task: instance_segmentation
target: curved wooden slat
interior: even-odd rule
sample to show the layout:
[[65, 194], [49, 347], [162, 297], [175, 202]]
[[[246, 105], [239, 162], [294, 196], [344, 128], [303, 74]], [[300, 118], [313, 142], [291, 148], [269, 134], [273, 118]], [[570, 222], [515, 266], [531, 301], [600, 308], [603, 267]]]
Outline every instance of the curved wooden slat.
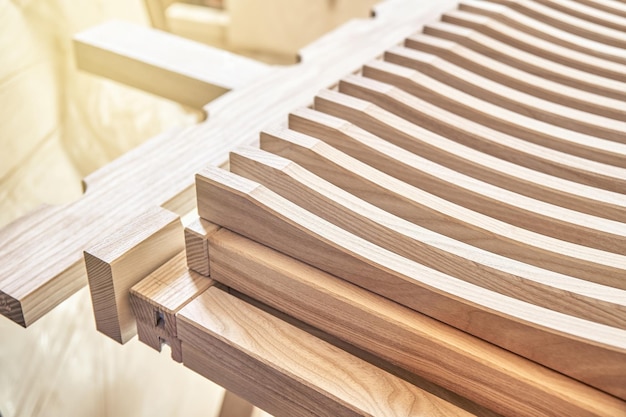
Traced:
[[433, 269], [489, 290], [539, 306], [573, 316], [626, 330], [626, 291], [602, 286], [529, 266], [476, 248], [423, 228], [391, 214], [368, 203], [337, 187], [291, 161], [276, 155], [253, 148], [239, 148], [230, 154], [230, 171], [265, 186], [295, 204], [349, 232], [379, 246]]
[[527, 16], [503, 5], [481, 0], [463, 0], [459, 5], [459, 9], [474, 13], [485, 15], [497, 20], [502, 23], [537, 37], [553, 43], [559, 45], [607, 60], [611, 60], [622, 64], [626, 64], [626, 52], [623, 48], [618, 48], [598, 42], [589, 39], [560, 29]]
[[506, 415], [525, 416], [547, 415], [556, 409], [565, 414], [576, 415], [588, 413], [609, 415], [621, 412], [626, 404], [601, 392], [591, 390], [588, 386], [573, 382], [564, 376], [491, 345], [356, 286], [222, 228], [210, 241], [212, 267], [217, 280], [279, 310], [403, 368]]
[[[361, 110], [357, 109], [358, 104], [352, 105], [344, 103], [334, 103], [334, 108], [337, 113], [343, 110], [345, 118], [384, 139], [410, 149], [415, 154], [414, 167], [404, 180], [430, 193], [475, 211], [519, 227], [566, 241], [615, 253], [626, 255], [626, 224], [591, 216], [526, 197], [469, 177], [439, 164], [430, 161], [430, 155], [441, 154], [434, 159], [444, 159], [447, 154], [459, 165], [469, 163], [466, 159], [458, 157], [442, 149], [446, 145], [432, 146], [438, 139], [427, 131], [414, 127], [398, 117], [393, 117], [388, 113], [375, 108]], [[422, 138], [426, 138], [429, 143], [425, 144]], [[339, 113], [334, 116], [343, 117]]]
[[[562, 12], [593, 23], [605, 27], [619, 31], [626, 32], [626, 16], [620, 16], [588, 5], [582, 4], [580, 2], [569, 0], [534, 0], [537, 2]], [[614, 7], [613, 11], [617, 11]]]
[[616, 0], [576, 0], [580, 3], [616, 15], [626, 18], [626, 4], [620, 2]]
[[342, 152], [317, 139], [288, 130], [276, 132], [263, 131], [261, 135], [261, 148], [290, 159], [324, 179], [358, 197], [392, 214], [436, 232], [491, 252], [545, 269], [615, 288], [626, 289], [624, 277], [626, 263], [623, 256], [579, 246], [534, 233], [505, 223], [459, 206], [397, 179]]
[[537, 1], [525, 0], [491, 0], [491, 1], [502, 4], [545, 23], [569, 32], [603, 43], [620, 48], [626, 48], [626, 33], [590, 22], [559, 11], [541, 4]]
[[208, 163], [222, 164], [231, 147], [244, 143], [252, 143], [261, 128], [284, 117], [291, 109], [307, 104], [315, 93], [413, 33], [420, 24], [433, 18], [457, 2], [450, 0], [416, 4], [413, 0], [390, 0], [382, 7], [377, 7], [377, 16], [373, 19], [354, 20], [349, 25], [335, 31], [307, 48], [299, 65], [275, 68], [262, 79], [220, 97], [205, 108], [211, 118], [196, 126], [171, 131], [153, 138], [92, 174], [85, 181], [88, 190], [79, 200], [63, 206], [47, 207], [0, 229], [0, 313], [27, 327], [86, 284], [81, 251], [93, 244], [117, 225], [129, 222], [137, 213], [162, 203], [167, 209], [177, 205], [180, 214], [193, 209], [193, 174]]
[[[561, 104], [587, 112], [619, 120], [626, 120], [626, 102], [595, 94], [549, 80], [519, 69], [474, 51], [459, 44], [448, 40], [423, 34], [417, 34], [406, 39], [405, 43], [406, 47], [439, 56], [445, 60], [497, 82], [555, 103]], [[394, 48], [385, 54], [387, 60], [392, 62], [410, 67], [411, 60], [399, 55], [399, 48]]]
[[[607, 139], [626, 137], [626, 122], [621, 122], [608, 118], [573, 109], [564, 105], [550, 102], [506, 86], [448, 62], [434, 55], [400, 47], [397, 47], [385, 52], [385, 61], [393, 62], [393, 57], [390, 61], [386, 57], [391, 56], [400, 57], [400, 61], [411, 62], [410, 68], [416, 70], [438, 81], [472, 96], [487, 101], [492, 104], [541, 121], [582, 133]], [[388, 66], [380, 67], [377, 72], [393, 72], [394, 76], [384, 77], [391, 83], [400, 87], [402, 86], [391, 81], [412, 76], [405, 71], [401, 72], [396, 68]]]
[[[626, 168], [626, 143], [607, 140], [561, 128], [535, 119], [531, 117], [496, 106], [476, 97], [464, 93], [414, 70], [381, 61], [372, 61], [363, 68], [368, 78], [355, 76], [347, 77], [343, 81], [346, 92], [351, 85], [353, 90], [360, 89], [374, 92], [368, 100], [380, 105], [395, 113], [401, 108], [410, 112], [400, 115], [410, 121], [418, 120], [410, 114], [414, 97], [431, 103], [436, 106], [493, 129], [534, 143], [590, 160], [619, 167]], [[615, 132], [615, 139], [626, 140], [626, 131], [622, 134]], [[374, 77], [402, 85], [401, 89], [386, 82], [375, 80]]]
[[523, 51], [491, 38], [470, 29], [444, 22], [434, 22], [424, 26], [424, 33], [456, 42], [489, 57], [543, 78], [597, 94], [620, 100], [626, 100], [626, 82], [621, 82], [601, 77], [568, 67]]
[[443, 21], [472, 29], [478, 32], [511, 46], [551, 61], [589, 73], [619, 81], [626, 79], [626, 65], [618, 63], [564, 47], [542, 39], [511, 27], [487, 16], [460, 10], [453, 10], [445, 13], [442, 17]]
[[[538, 155], [542, 154], [541, 150], [538, 145], [521, 140], [489, 128], [483, 125], [431, 104], [425, 105], [426, 101], [402, 91], [395, 87], [374, 80], [361, 77], [346, 77], [339, 86], [353, 97], [370, 102], [378, 102], [379, 106], [372, 103], [371, 108], [379, 107], [390, 117], [397, 117], [401, 126], [416, 125], [409, 120], [419, 120], [420, 125], [430, 130], [479, 150], [512, 162], [518, 162], [515, 158], [504, 156], [496, 149], [490, 150], [478, 143], [486, 140], [494, 146], [508, 145], [509, 149], [521, 149], [525, 150], [525, 156], [534, 152]], [[610, 182], [597, 186], [622, 193], [626, 190], [626, 169], [598, 163], [579, 157], [572, 156], [568, 159], [563, 156], [569, 150], [565, 146], [561, 154], [553, 153], [549, 158], [558, 161], [559, 167], [571, 165], [577, 171], [591, 171], [584, 166], [596, 165], [594, 178], [598, 175], [611, 178]], [[469, 137], [458, 137], [459, 132], [472, 135]], [[384, 129], [376, 134], [385, 136]], [[520, 163], [530, 162], [519, 158]], [[428, 115], [428, 120], [423, 120], [424, 114]], [[616, 156], [615, 160], [620, 163], [620, 158]], [[551, 151], [543, 145], [543, 149]], [[576, 180], [575, 176], [571, 176], [572, 180]], [[543, 170], [548, 173], [552, 172]]]
[[[259, 184], [218, 168], [206, 168], [197, 174], [198, 208], [201, 217], [326, 271], [453, 326], [524, 356], [530, 355], [544, 365], [577, 374], [577, 378], [594, 386], [600, 383], [603, 389], [618, 392], [623, 389], [626, 372], [626, 331], [600, 325], [560, 314], [480, 288], [425, 267], [373, 244], [329, 223], [279, 196]], [[594, 358], [593, 370], [576, 358], [582, 356]], [[607, 378], [606, 373], [599, 379], [597, 374], [598, 368], [616, 377]], [[184, 346], [185, 340], [179, 324], [179, 334]], [[558, 355], [554, 350], [558, 346]]]
[[[487, 182], [544, 201], [574, 210], [626, 223], [626, 203], [623, 194], [608, 192], [597, 188], [589, 187], [537, 172], [499, 159], [459, 144], [441, 136], [416, 128], [422, 133], [418, 138], [401, 132], [394, 136], [395, 145], [380, 143], [390, 148], [397, 146], [422, 155], [428, 155], [428, 159]], [[354, 138], [367, 138], [370, 142], [374, 140], [373, 135], [347, 121], [307, 108], [302, 108], [291, 113], [289, 117], [289, 128], [325, 141], [340, 149], [342, 141], [348, 142]], [[343, 97], [346, 102], [359, 100]], [[338, 92], [336, 100], [342, 99]]]

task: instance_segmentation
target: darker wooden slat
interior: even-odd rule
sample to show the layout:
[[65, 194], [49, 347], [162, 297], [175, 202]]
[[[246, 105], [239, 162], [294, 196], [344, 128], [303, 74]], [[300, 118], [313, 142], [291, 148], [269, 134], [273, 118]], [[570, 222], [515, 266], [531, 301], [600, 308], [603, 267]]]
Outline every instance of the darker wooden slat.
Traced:
[[183, 364], [278, 417], [323, 415], [344, 416], [468, 416], [473, 415], [369, 364], [216, 288], [211, 288], [184, 308], [177, 316], [179, 335], [183, 342]]
[[609, 415], [622, 412], [626, 407], [625, 403], [504, 350], [491, 345], [367, 291], [229, 231], [224, 229], [210, 238], [212, 254], [211, 263], [216, 279], [287, 314], [303, 321], [366, 351], [437, 383], [505, 415], [518, 416], [548, 415], [555, 409], [564, 414], [579, 415]]
[[[538, 346], [559, 346], [559, 355], [546, 355], [546, 350], [539, 354], [544, 365], [561, 370], [572, 369], [573, 358], [587, 356], [596, 358], [594, 369], [619, 369], [625, 365], [626, 349], [624, 331], [592, 324], [570, 317], [565, 320], [549, 310], [515, 300], [455, 279], [406, 259], [334, 226], [256, 183], [217, 168], [206, 168], [197, 175], [198, 209], [201, 217], [220, 225], [386, 297], [526, 357], [538, 360]], [[594, 372], [585, 367], [579, 367], [578, 379], [611, 392], [619, 390], [613, 383], [619, 382], [612, 378], [608, 387], [604, 385]], [[594, 330], [581, 330], [590, 325]]]

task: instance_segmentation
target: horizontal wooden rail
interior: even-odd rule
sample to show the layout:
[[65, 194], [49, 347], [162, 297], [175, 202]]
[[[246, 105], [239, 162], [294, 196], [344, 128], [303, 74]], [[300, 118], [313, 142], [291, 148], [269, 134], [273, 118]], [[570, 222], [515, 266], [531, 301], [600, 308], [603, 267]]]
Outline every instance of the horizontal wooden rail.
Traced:
[[213, 47], [175, 36], [165, 32], [120, 21], [110, 21], [74, 35], [74, 47], [78, 68], [143, 90], [195, 108], [200, 109], [214, 99], [231, 90], [242, 87], [268, 74], [271, 68], [265, 64]]

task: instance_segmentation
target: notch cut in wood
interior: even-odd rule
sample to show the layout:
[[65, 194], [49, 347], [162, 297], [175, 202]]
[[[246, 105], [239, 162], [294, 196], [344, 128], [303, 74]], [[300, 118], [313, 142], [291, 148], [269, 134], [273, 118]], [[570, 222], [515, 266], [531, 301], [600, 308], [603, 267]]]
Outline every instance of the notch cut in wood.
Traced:
[[178, 362], [182, 361], [181, 341], [177, 336], [177, 329], [175, 316], [186, 304], [205, 291], [214, 284], [212, 280], [188, 269], [185, 263], [185, 254], [183, 250], [130, 289], [130, 299], [131, 307], [137, 322], [137, 332], [139, 340], [160, 352], [162, 343], [170, 345], [172, 358]]

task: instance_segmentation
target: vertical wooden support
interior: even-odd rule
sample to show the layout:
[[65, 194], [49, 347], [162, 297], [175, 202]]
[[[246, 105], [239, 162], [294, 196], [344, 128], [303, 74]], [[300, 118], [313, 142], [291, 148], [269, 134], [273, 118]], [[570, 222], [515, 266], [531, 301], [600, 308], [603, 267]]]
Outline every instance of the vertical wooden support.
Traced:
[[122, 344], [131, 339], [136, 333], [135, 321], [130, 308], [129, 290], [134, 285], [182, 250], [184, 245], [182, 229], [182, 225], [178, 216], [164, 209], [157, 207], [146, 212], [117, 230], [108, 237], [85, 251], [84, 255], [96, 322], [97, 329]]

